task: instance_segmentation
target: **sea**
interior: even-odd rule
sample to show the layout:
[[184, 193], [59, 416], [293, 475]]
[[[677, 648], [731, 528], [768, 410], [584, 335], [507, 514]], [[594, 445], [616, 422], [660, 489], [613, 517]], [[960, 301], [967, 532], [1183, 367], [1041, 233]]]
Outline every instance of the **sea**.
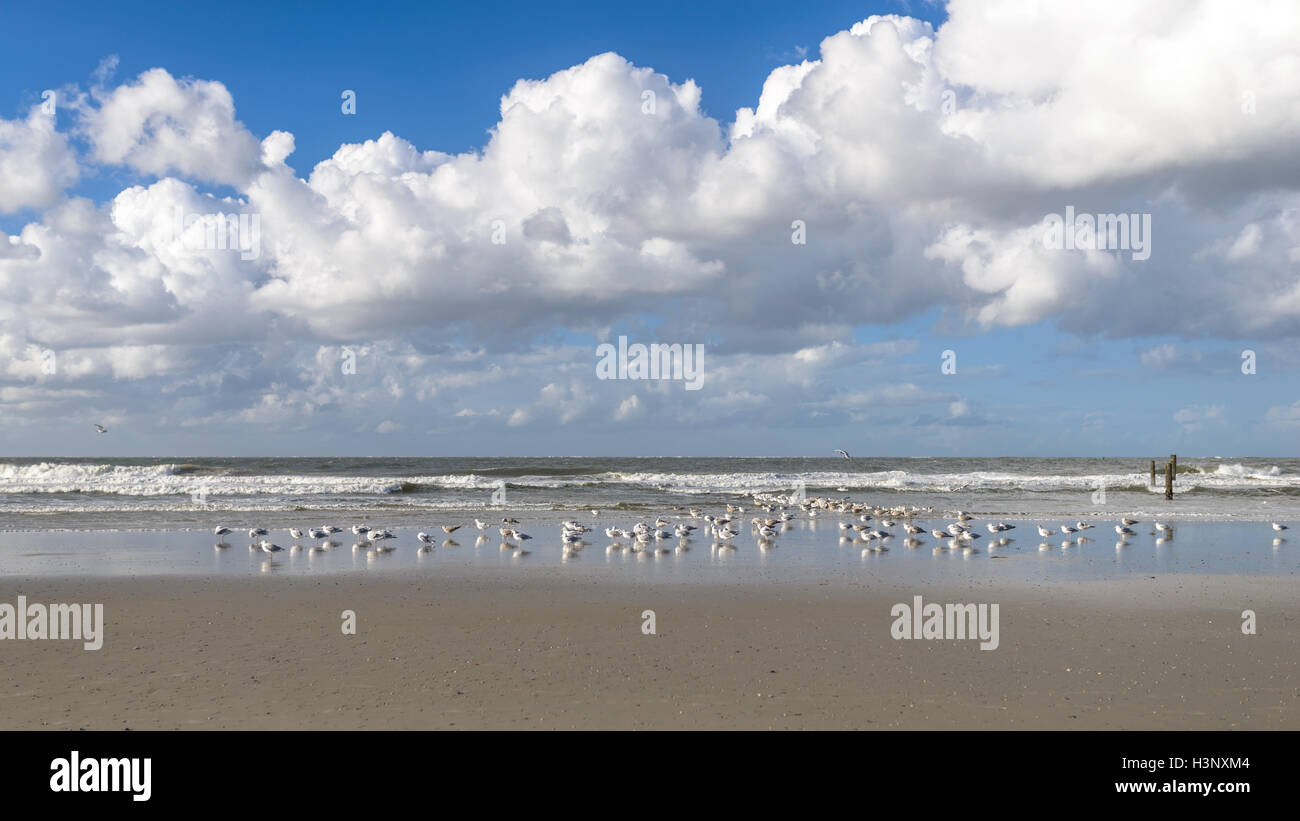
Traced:
[[602, 511], [601, 520], [627, 521], [691, 507], [713, 510], [722, 505], [752, 503], [755, 494], [803, 495], [850, 499], [875, 505], [932, 508], [939, 516], [958, 509], [983, 518], [1112, 519], [1119, 515], [1187, 521], [1270, 521], [1300, 519], [1300, 458], [1179, 457], [1173, 501], [1165, 501], [1163, 474], [1151, 486], [1149, 458], [883, 458], [823, 458], [569, 457], [521, 458], [410, 457], [402, 458], [0, 458], [0, 530], [138, 530], [209, 527], [214, 523], [317, 526], [323, 523], [414, 523], [435, 515], [505, 511], [558, 521], [577, 512]]

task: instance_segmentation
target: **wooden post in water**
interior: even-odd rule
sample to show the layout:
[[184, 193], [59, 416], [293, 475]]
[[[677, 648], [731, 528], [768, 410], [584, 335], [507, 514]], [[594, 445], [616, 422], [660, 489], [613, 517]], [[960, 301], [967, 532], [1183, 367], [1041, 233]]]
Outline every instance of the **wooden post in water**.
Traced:
[[1168, 462], [1165, 468], [1165, 500], [1173, 500], [1173, 483], [1174, 471], [1173, 462]]
[[1176, 481], [1177, 469], [1177, 459], [1176, 454], [1171, 454], [1171, 459], [1170, 459], [1174, 481]]
[[1150, 473], [1149, 486], [1154, 487], [1156, 478], [1156, 463], [1154, 459], [1150, 460]]

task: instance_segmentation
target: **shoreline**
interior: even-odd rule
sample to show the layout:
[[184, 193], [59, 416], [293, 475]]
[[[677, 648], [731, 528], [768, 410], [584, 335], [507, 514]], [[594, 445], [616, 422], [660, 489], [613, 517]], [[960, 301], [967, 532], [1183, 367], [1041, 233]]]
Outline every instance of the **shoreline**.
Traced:
[[[687, 584], [542, 576], [474, 570], [429, 577], [396, 574], [281, 577], [4, 578], [0, 601], [103, 602], [106, 634], [102, 650], [86, 651], [72, 641], [0, 641], [10, 679], [0, 695], [0, 725], [5, 729], [491, 728], [900, 728], [1169, 729], [1300, 728], [1300, 607], [1286, 578], [1189, 576], [1008, 586], [990, 582], [886, 584], [845, 581]], [[998, 602], [1002, 636], [997, 650], [981, 651], [976, 641], [892, 640], [890, 608], [916, 594], [931, 602]], [[1258, 635], [1242, 635], [1241, 610], [1258, 611]], [[345, 608], [356, 614], [357, 635], [343, 635], [340, 618]], [[644, 610], [655, 610], [656, 634], [642, 633]]]
[[[760, 583], [819, 581], [826, 578], [927, 583], [1111, 580], [1148, 575], [1247, 575], [1283, 578], [1300, 577], [1300, 549], [1262, 523], [1199, 522], [1176, 525], [1173, 531], [1156, 531], [1149, 521], [1121, 539], [1102, 523], [1082, 533], [1041, 538], [1031, 520], [1009, 520], [1016, 528], [1000, 535], [985, 533], [965, 543], [934, 537], [928, 530], [944, 526], [941, 519], [916, 519], [926, 531], [914, 537], [901, 533], [874, 541], [847, 535], [845, 516], [798, 519], [780, 526], [770, 538], [761, 538], [746, 521], [727, 542], [709, 536], [704, 526], [686, 539], [672, 535], [635, 544], [628, 537], [605, 537], [605, 525], [630, 519], [593, 518], [591, 531], [578, 544], [560, 541], [559, 515], [543, 520], [520, 514], [528, 540], [506, 540], [492, 527], [482, 534], [471, 525], [447, 536], [425, 519], [422, 528], [392, 524], [395, 537], [378, 547], [345, 531], [326, 541], [291, 537], [277, 527], [266, 538], [284, 549], [268, 555], [238, 529], [221, 539], [206, 529], [59, 531], [18, 531], [0, 534], [0, 574], [16, 577], [254, 576], [263, 574], [310, 577], [398, 570], [429, 578], [453, 571], [510, 566], [535, 575], [562, 571], [565, 575], [604, 581], [627, 577], [643, 580], [734, 578]], [[416, 538], [421, 529], [437, 535], [427, 547]]]

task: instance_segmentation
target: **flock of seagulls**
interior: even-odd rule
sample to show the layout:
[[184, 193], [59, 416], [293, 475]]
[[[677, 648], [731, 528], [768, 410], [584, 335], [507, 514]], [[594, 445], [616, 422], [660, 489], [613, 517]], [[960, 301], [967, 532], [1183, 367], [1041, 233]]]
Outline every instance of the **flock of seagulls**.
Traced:
[[[707, 536], [716, 552], [730, 551], [745, 528], [744, 516], [749, 511], [748, 529], [762, 551], [774, 548], [780, 535], [790, 530], [799, 512], [813, 523], [821, 516], [838, 516], [839, 542], [861, 547], [862, 556], [888, 551], [887, 544], [903, 530], [902, 544], [910, 549], [924, 545], [927, 534], [935, 540], [935, 551], [951, 550], [974, 551], [977, 540], [985, 538], [974, 525], [976, 517], [965, 511], [950, 511], [951, 522], [927, 528], [921, 524], [941, 517], [931, 508], [910, 506], [884, 507], [825, 497], [797, 498], [793, 496], [761, 492], [752, 494], [753, 504], [748, 511], [742, 504], [725, 504], [725, 512], [707, 513], [703, 509], [674, 507], [675, 518], [656, 517], [624, 528], [614, 524], [603, 529], [609, 541], [606, 553], [685, 553], [694, 539]], [[501, 536], [501, 549], [519, 557], [530, 554], [522, 545], [534, 537], [518, 529], [519, 520], [506, 516], [498, 524], [474, 518], [480, 544], [491, 529]], [[1051, 548], [1048, 541], [1062, 535], [1061, 548], [1094, 541], [1084, 533], [1097, 525], [1078, 521], [1053, 528], [1036, 524], [1037, 534], [1044, 540], [1039, 549]], [[392, 531], [359, 524], [350, 527], [357, 539], [353, 551], [373, 549], [379, 555], [396, 549], [386, 543], [399, 538]], [[294, 527], [285, 530], [293, 540], [291, 551], [301, 550], [304, 539], [314, 542], [313, 553], [339, 545], [332, 537], [343, 529], [326, 525], [305, 530]], [[586, 545], [593, 528], [573, 519], [560, 523], [560, 542], [564, 557], [577, 556]], [[984, 523], [990, 548], [1007, 546], [1015, 540], [1007, 534], [1017, 526], [1002, 521]], [[269, 540], [267, 528], [248, 528], [249, 550], [273, 554], [286, 550]], [[1126, 546], [1140, 520], [1124, 516], [1113, 528], [1120, 540], [1116, 547]], [[1153, 521], [1151, 533], [1160, 544], [1174, 538], [1174, 526]], [[415, 537], [419, 552], [429, 552], [439, 543], [432, 533], [420, 530]], [[450, 537], [463, 525], [440, 525], [445, 538], [440, 546], [458, 546]], [[223, 538], [235, 531], [221, 524], [212, 531], [220, 538], [217, 548], [229, 547]], [[1286, 541], [1279, 536], [1289, 526], [1274, 522], [1270, 527], [1279, 534], [1274, 544]], [[592, 508], [591, 517], [599, 519], [600, 511]]]
[[[339, 545], [333, 539], [334, 535], [343, 532], [342, 528], [331, 525], [325, 525], [318, 528], [310, 528], [306, 531], [295, 527], [285, 529], [294, 542], [292, 550], [302, 550], [302, 540], [314, 541], [313, 552], [319, 552]], [[388, 546], [386, 542], [397, 538], [396, 534], [386, 529], [373, 529], [363, 523], [351, 526], [351, 531], [357, 538], [353, 550], [365, 550], [373, 548], [380, 553], [389, 552], [397, 548]], [[260, 550], [269, 554], [283, 551], [283, 547], [261, 537], [269, 536], [267, 528], [255, 527], [247, 531], [250, 551]], [[500, 531], [507, 543], [512, 539], [519, 541], [527, 540], [533, 537], [506, 526], [519, 521], [504, 517]], [[234, 532], [229, 526], [217, 525], [212, 532], [219, 538], [216, 548], [230, 547], [225, 537]], [[435, 545], [435, 538], [428, 533], [421, 531], [415, 536], [421, 551], [431, 550]], [[440, 525], [444, 534], [449, 537], [463, 525]], [[458, 546], [454, 540], [448, 538], [441, 542], [442, 546]], [[486, 523], [476, 521], [480, 531], [485, 530]]]

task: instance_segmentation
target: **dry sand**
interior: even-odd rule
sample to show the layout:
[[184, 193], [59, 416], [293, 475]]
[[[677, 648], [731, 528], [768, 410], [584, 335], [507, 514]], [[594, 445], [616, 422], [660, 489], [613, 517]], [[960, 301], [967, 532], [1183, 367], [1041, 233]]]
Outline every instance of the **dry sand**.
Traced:
[[[436, 577], [344, 575], [316, 578], [4, 579], [0, 602], [103, 602], [107, 629], [103, 650], [89, 652], [73, 641], [0, 641], [0, 729], [311, 728], [690, 728], [1122, 728], [1300, 728], [1300, 600], [1290, 579], [1175, 576], [1065, 585], [870, 587], [839, 583], [636, 584], [476, 570]], [[890, 607], [919, 593], [934, 602], [997, 602], [1000, 606], [1000, 648], [982, 652], [973, 641], [897, 641], [890, 638]], [[1258, 636], [1242, 635], [1240, 613], [1248, 607], [1258, 612]], [[341, 610], [357, 612], [357, 635], [342, 634]], [[655, 610], [657, 635], [642, 634], [641, 612]]]

